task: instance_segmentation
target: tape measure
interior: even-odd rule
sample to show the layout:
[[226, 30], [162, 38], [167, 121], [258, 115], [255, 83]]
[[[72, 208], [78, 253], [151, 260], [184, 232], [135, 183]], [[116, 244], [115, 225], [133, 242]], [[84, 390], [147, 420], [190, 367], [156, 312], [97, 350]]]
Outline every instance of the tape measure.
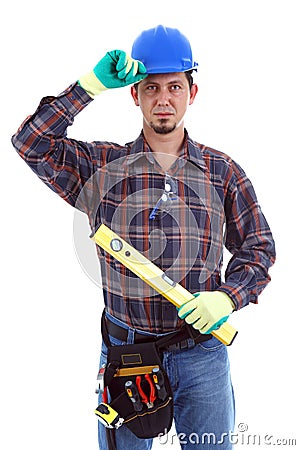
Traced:
[[[193, 294], [167, 276], [161, 269], [121, 238], [103, 223], [91, 237], [97, 244], [124, 265], [178, 308], [179, 308], [185, 303], [194, 298]], [[237, 334], [237, 330], [231, 326], [227, 321], [218, 329], [210, 333], [225, 345], [231, 345]]]
[[97, 408], [96, 407], [95, 413], [99, 421], [107, 428], [113, 428], [117, 429], [123, 424], [124, 420], [125, 419], [121, 418], [117, 411], [116, 411], [109, 405], [103, 402], [102, 403], [101, 402]]

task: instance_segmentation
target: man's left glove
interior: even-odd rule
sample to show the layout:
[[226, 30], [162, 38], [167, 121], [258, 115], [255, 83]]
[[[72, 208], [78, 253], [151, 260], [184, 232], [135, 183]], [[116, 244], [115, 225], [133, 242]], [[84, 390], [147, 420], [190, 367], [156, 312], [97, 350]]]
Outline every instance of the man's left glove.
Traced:
[[230, 297], [226, 293], [219, 291], [207, 291], [194, 294], [194, 298], [183, 305], [179, 309], [178, 314], [181, 319], [185, 319], [186, 322], [204, 334], [208, 334], [217, 329], [226, 321], [235, 308], [234, 304]]

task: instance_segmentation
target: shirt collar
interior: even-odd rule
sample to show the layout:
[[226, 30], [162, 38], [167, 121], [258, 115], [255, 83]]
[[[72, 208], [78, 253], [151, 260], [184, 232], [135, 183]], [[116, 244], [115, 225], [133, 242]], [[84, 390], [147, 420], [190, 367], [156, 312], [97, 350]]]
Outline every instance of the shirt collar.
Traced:
[[196, 165], [202, 170], [205, 171], [203, 172], [208, 171], [208, 168], [205, 162], [203, 155], [203, 146], [194, 141], [189, 137], [188, 133], [186, 133], [187, 151], [187, 159]]
[[[202, 171], [207, 171], [208, 169], [205, 163], [203, 156], [202, 146], [201, 146], [190, 138], [186, 130], [185, 131], [185, 140], [183, 146], [181, 158], [186, 161], [190, 161], [199, 167]], [[125, 145], [130, 148], [128, 155], [126, 159], [126, 165], [130, 165], [132, 164], [142, 157], [146, 157], [152, 164], [154, 161], [152, 152], [144, 137], [143, 133], [142, 131], [138, 138], [134, 141]]]

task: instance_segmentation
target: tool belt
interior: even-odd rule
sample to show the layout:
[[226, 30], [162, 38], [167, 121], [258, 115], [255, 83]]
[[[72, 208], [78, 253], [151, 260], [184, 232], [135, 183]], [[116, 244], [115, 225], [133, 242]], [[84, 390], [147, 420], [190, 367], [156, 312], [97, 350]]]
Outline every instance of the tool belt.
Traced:
[[112, 410], [114, 414], [116, 426], [109, 424], [108, 428], [113, 429], [125, 424], [140, 439], [154, 438], [160, 434], [165, 434], [171, 429], [173, 418], [173, 395], [171, 385], [162, 363], [162, 352], [166, 350], [175, 350], [188, 347], [188, 339], [194, 339], [195, 343], [210, 339], [211, 335], [201, 335], [197, 332], [193, 332], [187, 324], [180, 330], [158, 338], [144, 335], [136, 331], [134, 344], [111, 345], [109, 334], [125, 342], [127, 338], [127, 330], [106, 319], [105, 310], [102, 316], [102, 336], [108, 351], [106, 368], [101, 368], [103, 377], [104, 402], [94, 411], [103, 424], [103, 408], [111, 408], [107, 412], [108, 418]]
[[[160, 350], [165, 351], [174, 351], [183, 349], [188, 348], [188, 341], [192, 339], [195, 344], [206, 341], [212, 338], [212, 334], [202, 334], [197, 331], [193, 327], [186, 324], [181, 329], [174, 332], [169, 333], [163, 337], [159, 337], [151, 336], [140, 333], [137, 330], [134, 335], [134, 343], [139, 343], [156, 342]], [[107, 318], [105, 318], [105, 326], [108, 334], [117, 339], [124, 342], [127, 342], [128, 334], [128, 330], [118, 325], [111, 321]]]

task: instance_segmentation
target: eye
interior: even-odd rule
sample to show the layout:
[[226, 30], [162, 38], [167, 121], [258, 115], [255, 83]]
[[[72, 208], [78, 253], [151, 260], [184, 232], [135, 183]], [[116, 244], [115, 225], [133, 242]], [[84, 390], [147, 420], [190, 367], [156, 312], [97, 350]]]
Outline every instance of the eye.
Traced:
[[181, 86], [176, 84], [171, 86], [171, 90], [176, 91], [181, 90]]
[[146, 90], [151, 91], [155, 91], [157, 88], [157, 86], [153, 85], [148, 85], [146, 88]]

